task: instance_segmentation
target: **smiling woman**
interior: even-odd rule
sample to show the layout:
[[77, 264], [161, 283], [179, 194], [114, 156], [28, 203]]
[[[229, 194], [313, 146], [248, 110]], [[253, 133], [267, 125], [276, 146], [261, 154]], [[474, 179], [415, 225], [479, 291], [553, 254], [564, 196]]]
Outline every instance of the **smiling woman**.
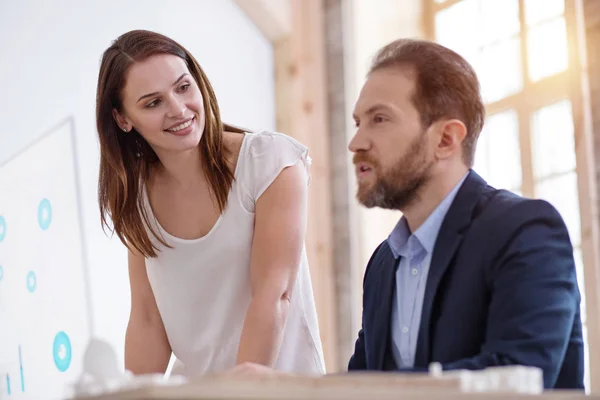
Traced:
[[[215, 95], [206, 76], [192, 55], [172, 41], [147, 31], [134, 31], [120, 37], [104, 54], [97, 88], [97, 128], [100, 135], [101, 155], [99, 195], [103, 222], [107, 223], [105, 218], [109, 213], [117, 235], [147, 257], [156, 255], [143, 225], [144, 213], [135, 212], [139, 207], [140, 178], [148, 180], [151, 166], [161, 158], [157, 153], [196, 148], [203, 153], [201, 158], [204, 169], [213, 171], [206, 176], [221, 212], [224, 208], [233, 177], [231, 170], [227, 167], [222, 141], [223, 128]], [[196, 118], [197, 133], [179, 138], [164, 134], [164, 130], [182, 124], [182, 118]], [[163, 87], [157, 88], [157, 76], [169, 83]], [[197, 146], [201, 135], [205, 135], [202, 146]], [[192, 81], [196, 89], [187, 93]], [[172, 73], [178, 78], [171, 78]]]
[[97, 92], [97, 124], [101, 148], [99, 198], [103, 227], [112, 221], [113, 229], [129, 250], [129, 271], [131, 291], [131, 312], [126, 336], [125, 367], [135, 373], [165, 372], [172, 351], [180, 362], [175, 370], [189, 376], [229, 369], [240, 363], [253, 362], [295, 373], [319, 374], [325, 372], [314, 301], [304, 243], [310, 158], [304, 145], [283, 134], [271, 132], [249, 133], [222, 123], [216, 97], [206, 76], [192, 55], [172, 39], [150, 31], [131, 31], [118, 38], [104, 53], [100, 70]]

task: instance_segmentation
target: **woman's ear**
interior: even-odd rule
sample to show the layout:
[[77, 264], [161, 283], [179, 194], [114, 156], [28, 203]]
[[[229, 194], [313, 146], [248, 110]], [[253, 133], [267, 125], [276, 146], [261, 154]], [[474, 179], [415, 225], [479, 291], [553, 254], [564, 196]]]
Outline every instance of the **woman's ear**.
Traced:
[[127, 118], [121, 114], [115, 109], [112, 110], [113, 117], [118, 125], [122, 131], [127, 132], [131, 131], [131, 125]]

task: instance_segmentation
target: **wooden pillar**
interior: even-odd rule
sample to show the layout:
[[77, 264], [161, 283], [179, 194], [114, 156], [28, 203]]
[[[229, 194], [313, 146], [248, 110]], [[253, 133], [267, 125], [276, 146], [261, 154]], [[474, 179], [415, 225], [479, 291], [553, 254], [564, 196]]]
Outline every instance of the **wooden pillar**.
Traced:
[[360, 326], [360, 314], [356, 315], [354, 304], [357, 297], [362, 297], [362, 293], [355, 284], [357, 270], [353, 257], [351, 219], [351, 202], [355, 202], [354, 196], [350, 194], [350, 176], [354, 176], [350, 169], [347, 132], [349, 127], [347, 121], [349, 120], [346, 102], [345, 69], [345, 33], [343, 0], [324, 0], [325, 24], [325, 53], [327, 76], [327, 93], [328, 121], [330, 144], [332, 204], [333, 246], [333, 267], [335, 290], [335, 304], [337, 308], [336, 323], [337, 335], [336, 339], [338, 363], [341, 369], [346, 369], [350, 357], [353, 353], [357, 332], [356, 326]]
[[320, 329], [328, 372], [338, 371], [336, 320], [335, 284], [334, 280], [331, 205], [331, 163], [327, 111], [327, 81], [325, 65], [324, 19], [323, 0], [291, 0], [292, 27], [290, 37], [285, 37], [274, 43], [275, 71], [276, 75], [277, 129], [282, 132], [294, 137], [309, 147], [312, 160], [309, 194], [309, 213], [306, 244], [317, 307]]
[[581, 212], [582, 248], [586, 301], [586, 321], [589, 352], [591, 393], [600, 393], [600, 285], [600, 216], [598, 212], [600, 205], [600, 78], [598, 74], [600, 68], [600, 3], [596, 0], [572, 0], [566, 2], [566, 13], [573, 15], [575, 23], [569, 30], [570, 42], [575, 45], [570, 47], [570, 60], [580, 68], [573, 68], [572, 87], [573, 118], [575, 126], [575, 140], [578, 164], [577, 166], [580, 208]]

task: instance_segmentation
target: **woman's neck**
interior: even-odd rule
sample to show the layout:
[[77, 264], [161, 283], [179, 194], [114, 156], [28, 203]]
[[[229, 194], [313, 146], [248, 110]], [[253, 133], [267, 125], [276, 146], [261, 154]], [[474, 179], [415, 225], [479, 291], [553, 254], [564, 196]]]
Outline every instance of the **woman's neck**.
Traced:
[[180, 189], [187, 190], [201, 182], [205, 179], [199, 146], [186, 151], [182, 151], [158, 154], [160, 161], [160, 166], [157, 172], [161, 177]]

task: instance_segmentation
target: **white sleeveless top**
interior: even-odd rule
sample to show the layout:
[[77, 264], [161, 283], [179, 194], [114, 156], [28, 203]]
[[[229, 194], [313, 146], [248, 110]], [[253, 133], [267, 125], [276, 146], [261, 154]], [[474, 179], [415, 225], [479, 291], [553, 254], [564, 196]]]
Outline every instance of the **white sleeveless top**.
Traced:
[[[172, 350], [178, 361], [173, 373], [191, 376], [226, 370], [235, 365], [242, 328], [251, 297], [249, 268], [254, 228], [254, 213], [256, 201], [284, 168], [302, 161], [309, 177], [310, 158], [307, 147], [290, 137], [277, 132], [245, 133], [240, 151], [227, 206], [209, 233], [199, 239], [187, 240], [172, 236], [161, 227], [153, 215], [147, 196], [145, 202], [150, 222], [172, 248], [166, 248], [151, 235], [152, 240], [159, 250], [157, 258], [146, 258], [147, 273]], [[279, 354], [274, 369], [303, 374], [324, 374], [325, 367], [306, 252], [304, 246]]]

